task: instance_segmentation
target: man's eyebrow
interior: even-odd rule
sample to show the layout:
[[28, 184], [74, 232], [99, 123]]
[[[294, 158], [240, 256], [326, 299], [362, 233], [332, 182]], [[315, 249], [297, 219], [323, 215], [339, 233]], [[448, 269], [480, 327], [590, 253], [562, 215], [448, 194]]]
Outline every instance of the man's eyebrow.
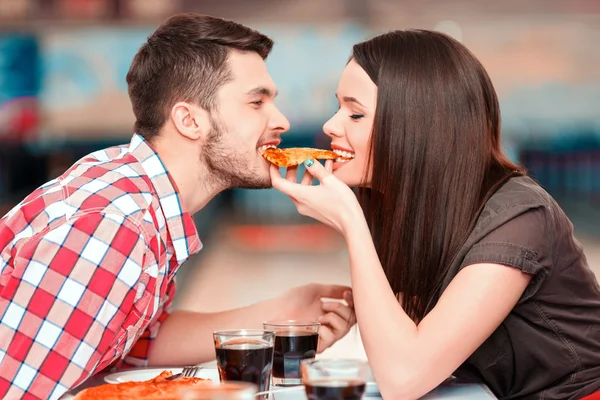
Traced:
[[248, 95], [264, 95], [273, 98], [277, 96], [278, 95], [278, 91], [274, 92], [270, 89], [263, 86], [258, 86], [254, 88], [245, 93]]
[[[366, 108], [366, 106], [365, 106], [354, 97], [350, 96], [344, 96], [342, 99], [344, 102], [355, 103], [361, 106]], [[335, 95], [336, 99], [339, 99], [337, 93]]]

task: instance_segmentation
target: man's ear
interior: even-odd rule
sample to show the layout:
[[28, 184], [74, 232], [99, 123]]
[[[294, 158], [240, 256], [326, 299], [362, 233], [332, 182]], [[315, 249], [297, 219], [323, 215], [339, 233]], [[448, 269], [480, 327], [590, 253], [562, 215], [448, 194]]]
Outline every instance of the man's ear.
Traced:
[[171, 109], [170, 117], [174, 125], [181, 135], [192, 140], [196, 140], [206, 135], [210, 131], [211, 127], [209, 113], [201, 107], [196, 106], [183, 102], [178, 102]]

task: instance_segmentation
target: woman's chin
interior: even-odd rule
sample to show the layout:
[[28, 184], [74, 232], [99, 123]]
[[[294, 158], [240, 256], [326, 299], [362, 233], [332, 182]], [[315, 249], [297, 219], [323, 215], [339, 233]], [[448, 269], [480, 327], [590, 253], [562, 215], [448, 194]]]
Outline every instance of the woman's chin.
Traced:
[[333, 175], [350, 187], [357, 187], [361, 186], [361, 178], [358, 174], [354, 174], [348, 170], [344, 171], [344, 167], [333, 171]]

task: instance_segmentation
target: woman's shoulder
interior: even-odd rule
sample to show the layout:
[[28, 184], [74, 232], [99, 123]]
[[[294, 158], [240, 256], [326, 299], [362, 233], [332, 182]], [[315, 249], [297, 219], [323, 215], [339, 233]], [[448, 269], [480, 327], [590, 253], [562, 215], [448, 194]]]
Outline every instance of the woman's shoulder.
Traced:
[[557, 214], [562, 212], [551, 196], [532, 179], [526, 176], [518, 176], [510, 179], [489, 198], [478, 219], [475, 227], [459, 252], [450, 270], [452, 277], [467, 265], [486, 263], [500, 264], [520, 269], [524, 272], [536, 276], [535, 282], [528, 290], [526, 298], [534, 294], [551, 271], [553, 263], [553, 245]]
[[573, 241], [572, 228], [568, 219], [560, 207], [549, 194], [532, 179], [526, 176], [518, 176], [510, 179], [489, 198], [480, 214], [475, 226], [452, 262], [444, 282], [444, 289], [461, 269], [469, 265], [483, 263], [494, 263], [518, 268], [526, 273], [537, 276], [530, 286], [524, 299], [528, 298], [534, 294], [553, 268], [556, 245]]
[[538, 207], [555, 208], [557, 205], [552, 196], [548, 193], [529, 176], [518, 176], [510, 179], [493, 194], [488, 200], [485, 205], [486, 208], [499, 214], [514, 208], [527, 208]]
[[556, 217], [563, 214], [562, 210], [550, 194], [546, 191], [531, 178], [527, 176], [518, 176], [510, 179], [493, 194], [487, 201], [478, 219], [473, 233], [476, 235], [481, 235], [491, 231], [512, 220], [525, 214], [531, 214], [533, 210], [537, 210], [537, 214], [541, 214], [546, 221], [546, 226], [551, 229]]
[[[551, 253], [552, 241], [556, 235], [569, 235], [568, 219], [562, 210], [549, 193], [528, 176], [512, 177], [489, 198], [480, 214], [472, 231], [462, 250], [465, 254], [475, 247], [491, 250], [492, 246], [520, 248], [525, 255], [534, 254], [542, 255]], [[565, 224], [559, 223], [565, 220]]]

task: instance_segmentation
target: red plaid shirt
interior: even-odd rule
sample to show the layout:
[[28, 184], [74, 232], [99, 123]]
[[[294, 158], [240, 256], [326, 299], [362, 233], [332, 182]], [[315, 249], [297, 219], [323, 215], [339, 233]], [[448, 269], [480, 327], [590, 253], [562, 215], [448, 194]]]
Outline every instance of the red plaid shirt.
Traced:
[[175, 185], [157, 154], [141, 136], [134, 135], [129, 145], [98, 151], [80, 160], [60, 177], [45, 184], [30, 195], [0, 220], [0, 397], [57, 399], [69, 389], [109, 366], [126, 364], [146, 366], [150, 346], [166, 316], [175, 292], [174, 276], [181, 264], [202, 247], [192, 218], [185, 210]]

